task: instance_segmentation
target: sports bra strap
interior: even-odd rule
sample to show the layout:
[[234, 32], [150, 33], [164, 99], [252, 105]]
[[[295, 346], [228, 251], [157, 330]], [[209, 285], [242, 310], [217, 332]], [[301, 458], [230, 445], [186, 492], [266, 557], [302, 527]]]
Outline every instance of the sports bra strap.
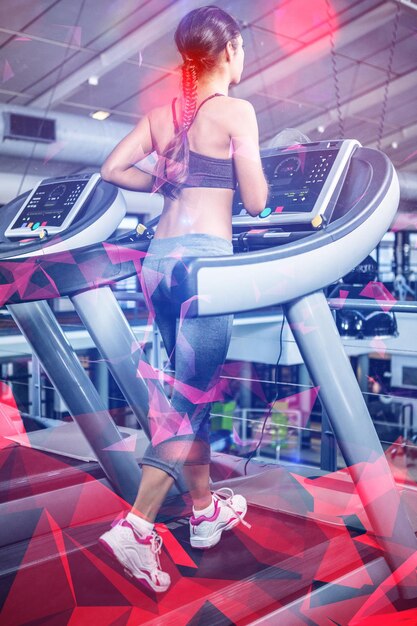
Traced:
[[[216, 93], [211, 95], [202, 101], [198, 107], [188, 128], [186, 132], [189, 130], [202, 106], [208, 101], [215, 97], [225, 95], [220, 93]], [[178, 133], [180, 129], [178, 123], [175, 106], [177, 99], [178, 98], [174, 98], [172, 102], [172, 111], [175, 133], [177, 134]]]

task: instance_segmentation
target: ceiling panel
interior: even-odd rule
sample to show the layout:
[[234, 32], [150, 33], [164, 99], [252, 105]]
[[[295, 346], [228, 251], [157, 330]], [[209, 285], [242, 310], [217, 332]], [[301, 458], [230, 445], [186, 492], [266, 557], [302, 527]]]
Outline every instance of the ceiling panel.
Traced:
[[30, 35], [43, 37], [63, 43], [71, 43], [97, 51], [102, 51], [146, 22], [165, 8], [173, 0], [141, 0], [120, 0], [100, 2], [96, 0], [71, 0], [71, 2], [61, 0], [28, 26], [25, 30]]
[[284, 45], [278, 40], [274, 34], [266, 30], [262, 30], [255, 27], [249, 27], [243, 31], [243, 36], [245, 44], [245, 68], [243, 78], [259, 71], [271, 64], [283, 60], [289, 55], [294, 52], [299, 48], [299, 43], [288, 39]]
[[[345, 117], [343, 125], [344, 131], [344, 136], [350, 138], [356, 138], [365, 146], [377, 141], [379, 134], [379, 129], [380, 121], [378, 117], [370, 121], [362, 121], [356, 118]], [[337, 124], [333, 124], [330, 128], [326, 129], [326, 133], [328, 131], [340, 134]]]
[[93, 108], [111, 109], [118, 108], [124, 108], [124, 102], [128, 101], [153, 82], [159, 78], [165, 76], [166, 72], [148, 68], [130, 63], [125, 63], [101, 77], [98, 86], [92, 86], [84, 82], [78, 91], [70, 96], [69, 100], [78, 102], [84, 105], [89, 105]]
[[[370, 93], [370, 99], [375, 97], [371, 94], [373, 88], [384, 84], [385, 79], [381, 71], [361, 65], [356, 68], [351, 66], [339, 75], [339, 82], [342, 102], [346, 102], [346, 107], [341, 108], [344, 116], [349, 115], [349, 101], [361, 95], [366, 103], [366, 93]], [[331, 111], [331, 116], [336, 118], [337, 110], [335, 92], [335, 86], [331, 78], [326, 81], [321, 81], [316, 85], [310, 85], [305, 89], [293, 94], [289, 99], [300, 104], [311, 104], [322, 105], [323, 113], [327, 110]], [[391, 131], [392, 127], [401, 123], [406, 125], [414, 122], [417, 115], [417, 107], [415, 107], [416, 93], [416, 87], [411, 92], [407, 91], [390, 100], [388, 89], [388, 101], [386, 119], [386, 132]], [[370, 107], [363, 106], [362, 110], [356, 111], [354, 117], [366, 118], [371, 127], [378, 123], [382, 112], [382, 95], [377, 103]], [[273, 103], [269, 97], [270, 107], [278, 108], [283, 115], [287, 116], [288, 104], [285, 108], [282, 102]], [[314, 119], [319, 115], [319, 111], [310, 116]], [[262, 99], [257, 102], [258, 107], [262, 107]], [[302, 123], [308, 122], [310, 117], [305, 117]], [[410, 78], [410, 86], [417, 83]], [[308, 108], [302, 110], [309, 112]]]
[[153, 43], [138, 51], [128, 59], [136, 63], [137, 63], [140, 58], [144, 63], [150, 63], [155, 65], [172, 69], [181, 63], [181, 58], [177, 50], [174, 40], [174, 28], [156, 39]]
[[270, 20], [273, 13], [279, 5], [283, 7], [293, 0], [264, 0], [261, 2], [255, 2], [252, 0], [226, 0], [221, 3], [213, 2], [213, 4], [217, 4], [233, 15], [235, 19], [241, 23], [249, 23], [247, 24], [258, 23], [262, 18], [266, 21]]
[[348, 2], [344, 0], [330, 0], [331, 10], [330, 9], [331, 20], [330, 24], [326, 0], [310, 0], [306, 2], [302, 0], [289, 0], [274, 3], [272, 12], [260, 19], [255, 20], [256, 25], [269, 30], [274, 33], [280, 43], [285, 47], [287, 41], [294, 40], [301, 44], [310, 43], [318, 38], [327, 38], [331, 27], [336, 27], [335, 34], [335, 40], [337, 45], [337, 29], [346, 23], [364, 14], [374, 8], [382, 4], [381, 0], [359, 0]]
[[[266, 88], [261, 92], [280, 98], [292, 98], [301, 93], [304, 98], [308, 99], [308, 95], [318, 82], [326, 80], [332, 80], [332, 70], [331, 59], [327, 56], [314, 59], [305, 54], [306, 61], [301, 70], [290, 74], [283, 79], [280, 79], [280, 70], [285, 71], [287, 62], [285, 61], [277, 66], [276, 71], [277, 78], [276, 82]], [[338, 72], [340, 72], [345, 68], [353, 65], [352, 60], [341, 57], [338, 61]], [[314, 95], [309, 99], [313, 101]], [[321, 99], [319, 94], [319, 100]]]
[[[355, 45], [341, 46], [337, 46], [337, 52], [341, 54], [345, 54], [354, 59], [359, 60], [364, 60], [382, 51], [389, 49], [390, 37], [392, 29], [392, 23], [389, 22], [383, 26], [372, 30], [372, 37], [369, 32], [355, 40]], [[401, 37], [398, 38], [398, 42], [406, 36], [408, 37], [410, 33], [403, 33]]]
[[12, 35], [11, 37], [11, 34], [0, 27], [0, 49], [4, 44], [4, 43], [15, 36]]
[[[388, 98], [386, 114], [385, 115], [386, 123], [395, 126], [401, 126], [414, 124], [417, 120], [417, 112], [416, 99], [405, 97], [402, 95], [395, 98], [390, 98], [388, 89]], [[414, 72], [415, 85], [417, 86], [417, 72]], [[417, 93], [415, 93], [415, 98], [417, 98]]]
[[63, 4], [58, 0], [36, 0], [36, 3], [32, 0], [1, 0], [0, 5], [0, 24], [2, 28], [6, 28], [17, 31], [22, 30], [29, 24], [39, 16], [47, 13], [53, 6]]
[[[413, 124], [417, 118], [417, 109], [416, 102], [410, 99], [408, 92], [394, 97], [390, 96], [388, 87], [388, 97], [385, 116], [385, 122], [387, 127], [392, 127], [399, 128], [403, 126]], [[364, 108], [360, 115], [369, 120], [377, 120], [379, 122], [382, 112], [383, 106], [383, 99], [375, 105]], [[417, 86], [417, 71], [415, 75], [416, 84]]]
[[172, 0], [143, 0], [139, 2], [135, 0], [116, 0], [99, 3], [95, 0], [89, 0], [86, 7], [87, 16], [82, 18], [83, 25], [82, 44], [95, 51], [103, 51], [136, 29], [142, 26], [172, 3]]
[[[358, 39], [353, 46], [342, 47], [336, 51], [340, 54], [345, 54], [355, 60], [363, 61], [369, 64], [387, 71], [390, 57], [390, 32], [392, 25], [388, 27], [381, 28], [372, 32], [372, 36], [367, 35]], [[394, 73], [403, 73], [409, 70], [416, 65], [417, 53], [417, 37], [410, 34], [408, 29], [403, 27], [399, 29], [399, 34], [396, 45], [395, 44], [391, 71]]]
[[154, 82], [129, 99], [122, 103], [123, 110], [138, 116], [146, 114], [151, 108], [163, 105], [170, 101], [177, 95], [178, 89], [178, 76], [169, 74], [162, 77], [154, 77]]
[[[179, 74], [172, 74], [181, 62], [172, 37], [177, 21], [194, 5], [192, 0], [25, 0], [0, 0], [0, 24], [3, 29], [21, 30], [14, 39], [0, 28], [0, 102], [23, 104], [51, 89], [95, 58], [99, 59], [99, 84], [95, 87], [88, 85], [85, 76], [73, 83], [61, 103], [57, 102], [51, 109], [87, 117], [96, 108], [110, 109], [114, 120], [132, 124], [150, 108], [168, 102], [178, 90]], [[320, 139], [317, 118], [324, 120], [325, 134], [338, 135], [335, 85], [325, 0], [226, 0], [220, 5], [241, 21], [246, 49], [246, 64], [241, 85], [252, 76], [260, 76], [256, 92], [248, 95], [258, 114], [261, 137], [273, 136], [284, 127], [299, 127], [311, 121], [311, 139]], [[353, 27], [353, 37], [362, 31], [368, 11], [391, 5], [392, 15], [384, 27], [374, 28], [370, 22], [368, 32], [348, 45], [340, 46], [339, 30], [335, 32], [336, 55], [335, 60], [341, 102], [348, 103], [362, 96], [361, 110], [354, 108], [354, 115], [344, 108], [346, 132], [353, 133], [364, 143], [376, 140], [382, 107], [381, 90], [376, 101], [374, 90], [385, 83], [397, 3], [393, 0], [331, 0], [338, 28]], [[389, 91], [384, 132], [387, 137], [417, 123], [417, 12], [402, 5], [393, 64], [393, 80], [410, 72], [409, 84], [401, 86], [402, 93], [394, 97]], [[168, 33], [157, 33], [158, 39], [151, 45], [135, 50], [107, 70], [104, 62], [112, 59], [113, 47], [159, 12], [172, 5], [178, 13]], [[306, 43], [319, 37], [322, 45], [315, 59]], [[413, 149], [407, 146], [393, 152], [397, 162], [406, 159]], [[270, 82], [262, 84], [263, 71], [274, 67]], [[231, 95], [239, 93], [232, 88]], [[65, 67], [60, 66], [65, 57]]]
[[[334, 13], [343, 19], [339, 20], [343, 23], [347, 22], [367, 14], [372, 10], [386, 3], [386, 0], [351, 0], [348, 2], [345, 0], [330, 0]], [[312, 0], [316, 2], [321, 0]]]
[[30, 100], [30, 96], [27, 94], [20, 94], [17, 92], [9, 91], [5, 89], [0, 89], [0, 102], [4, 103], [8, 103], [13, 97], [13, 103], [25, 106], [28, 102]]
[[24, 30], [27, 34], [45, 38], [66, 44], [70, 43], [81, 46], [85, 46], [89, 40], [100, 31], [102, 17], [107, 11], [98, 11], [96, 0], [72, 0], [69, 3], [62, 0], [60, 2], [51, 7], [49, 11], [42, 15], [32, 23]]
[[285, 47], [287, 41], [296, 41], [300, 44], [310, 42], [328, 32], [327, 11], [325, 2], [311, 2], [307, 3], [302, 0], [293, 0], [289, 2], [276, 3], [272, 12], [260, 19], [256, 20], [256, 25], [269, 30], [274, 34], [278, 42]]
[[[342, 71], [338, 71], [337, 83], [340, 95], [340, 102], [347, 102], [352, 99], [371, 91], [385, 82], [385, 75], [383, 71], [361, 64], [355, 64], [348, 67]], [[323, 104], [330, 108], [337, 107], [336, 88], [336, 84], [334, 76], [330, 73], [327, 78], [316, 83], [310, 84], [307, 88], [293, 94], [293, 97], [303, 102], [310, 103]]]
[[[77, 53], [68, 61], [66, 48], [53, 46], [45, 42], [30, 40], [14, 40], [1, 50], [0, 50], [0, 60], [4, 67], [7, 62], [9, 69], [7, 79], [3, 81], [3, 85], [7, 85], [7, 89], [15, 91], [24, 91], [33, 96], [43, 92], [47, 88], [54, 85], [57, 81], [92, 59], [92, 54], [84, 50]], [[66, 60], [64, 68], [61, 69], [61, 64]]]
[[[403, 38], [395, 47], [393, 56], [391, 73], [402, 74], [408, 72], [417, 67], [417, 28], [416, 33]], [[366, 62], [382, 68], [387, 72], [390, 57], [390, 53], [389, 49], [384, 49], [375, 54], [365, 58]]]
[[277, 106], [263, 111], [257, 115], [259, 125], [261, 142], [262, 142], [274, 135], [284, 128], [299, 128], [307, 120], [318, 114], [318, 108], [299, 103], [279, 103]]

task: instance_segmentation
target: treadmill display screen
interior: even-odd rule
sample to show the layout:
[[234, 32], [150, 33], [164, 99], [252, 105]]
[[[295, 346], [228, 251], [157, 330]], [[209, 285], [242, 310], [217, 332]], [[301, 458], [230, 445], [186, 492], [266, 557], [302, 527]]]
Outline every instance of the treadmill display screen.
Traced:
[[84, 207], [91, 199], [101, 178], [99, 173], [83, 173], [66, 177], [52, 178], [43, 180], [27, 195], [22, 204], [5, 231], [5, 236], [12, 238], [43, 238], [63, 233], [80, 217]]
[[87, 184], [89, 180], [73, 180], [63, 182], [42, 184], [38, 187], [10, 229], [11, 231], [22, 228], [34, 231], [40, 228], [60, 227], [68, 216]]
[[[296, 150], [288, 150], [277, 155], [262, 157], [263, 168], [269, 187], [269, 193], [266, 211], [269, 215], [291, 213], [312, 213], [321, 192], [339, 152], [333, 149], [307, 150], [301, 146]], [[234, 204], [234, 215], [242, 215], [246, 214], [239, 192], [236, 192]]]

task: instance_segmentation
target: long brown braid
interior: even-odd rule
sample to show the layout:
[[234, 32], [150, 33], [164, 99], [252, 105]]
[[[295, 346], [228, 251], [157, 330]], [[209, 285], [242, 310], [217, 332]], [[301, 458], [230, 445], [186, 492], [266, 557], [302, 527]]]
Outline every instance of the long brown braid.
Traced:
[[171, 198], [177, 197], [180, 185], [186, 180], [188, 174], [189, 154], [188, 130], [193, 122], [196, 110], [197, 98], [197, 89], [198, 77], [196, 64], [192, 58], [186, 58], [182, 66], [182, 93], [183, 97], [182, 118], [178, 133], [174, 137], [159, 160], [154, 190], [159, 192]]
[[198, 79], [202, 73], [211, 72], [216, 66], [219, 61], [219, 57], [229, 41], [236, 45], [237, 38], [240, 33], [240, 26], [233, 17], [218, 7], [212, 5], [192, 10], [183, 17], [175, 32], [175, 42], [183, 60], [182, 71], [182, 112], [178, 130], [164, 152], [159, 158], [155, 176], [154, 191], [158, 191], [171, 198], [176, 198], [188, 176], [189, 166], [189, 146], [187, 134], [196, 114]]
[[195, 62], [191, 59], [186, 59], [182, 67], [182, 90], [184, 98], [183, 127], [184, 130], [188, 130], [193, 121], [196, 110], [197, 96], [197, 84], [198, 80], [197, 73], [197, 68]]

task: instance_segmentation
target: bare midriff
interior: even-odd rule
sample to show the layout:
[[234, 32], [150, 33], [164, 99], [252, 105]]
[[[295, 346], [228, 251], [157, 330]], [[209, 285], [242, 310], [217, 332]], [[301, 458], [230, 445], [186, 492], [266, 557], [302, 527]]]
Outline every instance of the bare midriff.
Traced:
[[[198, 233], [221, 237], [230, 241], [232, 237], [232, 215], [233, 189], [203, 187], [199, 188], [183, 188], [176, 199], [165, 198], [163, 211], [156, 231], [155, 238], [166, 238]], [[231, 139], [228, 133], [227, 111], [232, 99], [220, 97], [211, 100], [205, 104], [196, 118], [188, 133], [189, 148], [196, 153], [214, 158], [227, 159], [231, 157]], [[165, 121], [171, 117], [171, 106], [161, 109], [160, 116], [154, 123], [154, 142], [158, 152], [158, 146], [163, 150], [171, 139], [173, 128], [167, 128]]]
[[205, 188], [191, 188], [181, 190], [178, 198], [174, 200], [165, 197], [164, 206], [155, 236], [155, 238], [167, 238], [199, 233], [221, 237], [230, 241], [232, 237], [232, 227], [231, 222], [233, 194], [233, 189]]

